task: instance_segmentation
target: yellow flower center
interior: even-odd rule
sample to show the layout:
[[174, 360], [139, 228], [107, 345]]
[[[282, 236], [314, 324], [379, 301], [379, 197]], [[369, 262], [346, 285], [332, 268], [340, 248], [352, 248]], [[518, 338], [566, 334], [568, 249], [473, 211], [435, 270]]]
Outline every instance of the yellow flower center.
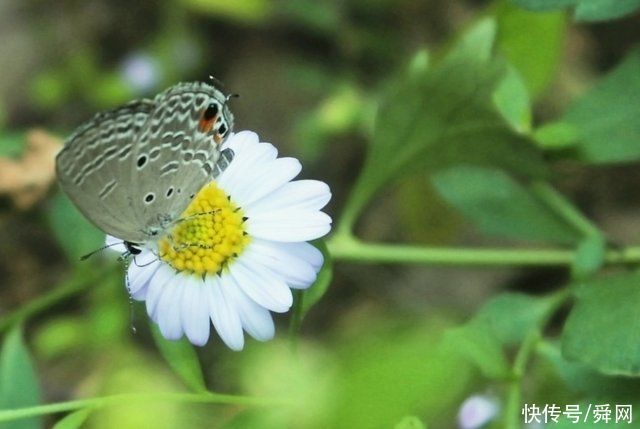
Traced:
[[219, 273], [232, 259], [238, 256], [249, 242], [249, 237], [244, 230], [244, 221], [242, 212], [215, 183], [212, 182], [202, 188], [182, 215], [180, 220], [167, 236], [158, 241], [158, 247], [160, 258], [177, 270], [202, 275]]

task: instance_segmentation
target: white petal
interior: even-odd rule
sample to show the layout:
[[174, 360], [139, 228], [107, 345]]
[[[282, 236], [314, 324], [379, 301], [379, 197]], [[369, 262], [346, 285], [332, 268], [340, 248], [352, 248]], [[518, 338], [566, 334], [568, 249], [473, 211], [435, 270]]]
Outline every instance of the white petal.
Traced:
[[168, 282], [165, 286], [165, 291], [163, 292], [157, 307], [157, 318], [160, 331], [165, 338], [171, 340], [178, 340], [183, 334], [180, 315], [182, 295], [184, 291], [184, 282], [180, 275], [174, 277], [174, 281]]
[[286, 242], [303, 241], [307, 241], [319, 238], [327, 234], [331, 228], [331, 219], [326, 213], [315, 211], [296, 211], [298, 210], [288, 211], [283, 210], [281, 211], [257, 214], [250, 217], [245, 224], [248, 233], [252, 236], [269, 240]]
[[109, 251], [110, 250], [121, 254], [126, 252], [127, 250], [123, 240], [106, 234], [105, 245], [105, 246], [108, 246]]
[[280, 246], [280, 243], [260, 240], [253, 240], [244, 251], [242, 257], [247, 259], [248, 264], [256, 263], [265, 266], [282, 277], [287, 284], [291, 287], [300, 288], [305, 288], [311, 285], [316, 279], [316, 271], [312, 265], [284, 247]]
[[216, 330], [221, 338], [230, 349], [237, 351], [242, 350], [244, 343], [244, 338], [240, 318], [236, 310], [234, 303], [227, 300], [221, 289], [223, 286], [217, 277], [209, 278], [205, 281], [211, 320]]
[[148, 315], [157, 323], [157, 312], [158, 304], [162, 295], [166, 292], [165, 287], [169, 282], [174, 282], [178, 281], [176, 273], [172, 268], [165, 264], [161, 264], [149, 281], [149, 285], [147, 289], [146, 300], [146, 306]]
[[210, 330], [209, 310], [204, 282], [200, 279], [189, 275], [182, 286], [185, 288], [182, 298], [181, 307], [181, 316], [182, 326], [187, 337], [192, 344], [202, 346], [208, 341]]
[[246, 175], [245, 186], [237, 189], [236, 193], [230, 193], [232, 199], [242, 206], [248, 205], [257, 200], [267, 196], [274, 191], [289, 182], [299, 174], [302, 168], [300, 162], [294, 158], [280, 158], [271, 162], [256, 166], [251, 173]]
[[217, 180], [217, 185], [229, 195], [235, 193], [238, 188], [244, 186], [247, 181], [251, 182], [251, 173], [258, 167], [276, 159], [277, 155], [277, 151], [273, 145], [261, 143], [247, 148], [237, 149], [230, 164]]
[[223, 145], [223, 149], [226, 148], [231, 148], [235, 150], [241, 150], [246, 146], [254, 145], [259, 143], [259, 139], [258, 135], [254, 132], [250, 131], [241, 131], [237, 133], [232, 133], [228, 138]]
[[281, 313], [288, 311], [292, 304], [293, 299], [290, 289], [282, 279], [264, 267], [255, 264], [250, 266], [245, 264], [242, 257], [229, 266], [229, 273], [241, 289], [253, 300], [258, 304], [272, 311]]
[[311, 244], [304, 242], [292, 242], [290, 243], [278, 243], [278, 247], [283, 248], [311, 264], [317, 273], [320, 270], [324, 263], [324, 257], [321, 251]]
[[233, 299], [244, 329], [255, 339], [261, 341], [266, 341], [272, 339], [275, 334], [275, 327], [270, 312], [253, 301], [244, 293], [236, 283], [231, 276], [226, 276], [221, 280], [230, 287], [223, 287], [223, 292], [228, 299]]
[[[128, 271], [128, 283], [129, 291], [132, 295], [136, 295], [141, 289], [145, 287], [160, 265], [161, 265], [153, 253], [145, 250], [138, 257], [130, 259]], [[145, 262], [150, 260], [152, 262]]]
[[331, 193], [328, 185], [323, 182], [314, 180], [298, 180], [286, 184], [273, 192], [250, 204], [243, 207], [245, 213], [249, 216], [254, 214], [284, 209], [291, 210], [319, 210], [325, 206], [331, 198]]

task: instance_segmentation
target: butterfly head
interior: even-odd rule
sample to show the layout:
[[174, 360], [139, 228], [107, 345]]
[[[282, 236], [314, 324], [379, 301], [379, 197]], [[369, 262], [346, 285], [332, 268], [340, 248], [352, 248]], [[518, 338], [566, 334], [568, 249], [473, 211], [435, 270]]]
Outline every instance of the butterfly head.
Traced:
[[200, 131], [204, 133], [212, 134], [214, 140], [217, 144], [221, 144], [232, 132], [234, 124], [234, 118], [228, 106], [228, 101], [232, 98], [237, 97], [237, 94], [224, 95], [222, 91], [213, 84], [221, 84], [210, 75], [211, 83], [201, 83], [208, 90], [209, 98], [201, 108], [200, 118], [198, 126]]

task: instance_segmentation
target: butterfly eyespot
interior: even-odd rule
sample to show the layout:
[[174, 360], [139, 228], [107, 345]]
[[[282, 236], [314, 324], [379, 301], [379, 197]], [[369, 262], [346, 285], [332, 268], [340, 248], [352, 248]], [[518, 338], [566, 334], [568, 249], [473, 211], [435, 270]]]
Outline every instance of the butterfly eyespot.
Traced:
[[211, 103], [206, 109], [203, 114], [203, 118], [204, 120], [209, 121], [216, 117], [218, 113], [218, 105], [214, 103]]
[[174, 189], [175, 188], [171, 187], [167, 190], [166, 195], [167, 199], [168, 198], [172, 196], [174, 191]]
[[146, 164], [147, 160], [147, 156], [146, 155], [142, 155], [138, 158], [137, 163], [138, 168], [141, 168]]
[[224, 135], [226, 133], [227, 129], [225, 125], [223, 124], [222, 123], [218, 129], [219, 134]]
[[155, 196], [153, 193], [149, 193], [145, 196], [144, 200], [146, 203], [150, 203], [154, 200]]
[[190, 199], [193, 199], [195, 196], [195, 194], [191, 194], [190, 197]]

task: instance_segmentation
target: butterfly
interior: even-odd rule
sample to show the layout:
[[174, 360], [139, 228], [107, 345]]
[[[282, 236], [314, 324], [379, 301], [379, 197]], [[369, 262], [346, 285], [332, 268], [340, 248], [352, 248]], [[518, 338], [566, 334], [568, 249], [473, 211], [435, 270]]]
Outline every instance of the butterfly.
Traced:
[[68, 139], [56, 159], [56, 173], [62, 189], [83, 215], [97, 227], [107, 234], [122, 240], [131, 254], [141, 253], [137, 245], [162, 238], [177, 221], [199, 190], [223, 171], [233, 158], [233, 152], [229, 149], [221, 150], [221, 146], [233, 130], [234, 118], [228, 107], [228, 100], [236, 94], [227, 96], [212, 83], [202, 82], [188, 82], [174, 85], [150, 99], [135, 100], [115, 109], [99, 113], [78, 128]]

